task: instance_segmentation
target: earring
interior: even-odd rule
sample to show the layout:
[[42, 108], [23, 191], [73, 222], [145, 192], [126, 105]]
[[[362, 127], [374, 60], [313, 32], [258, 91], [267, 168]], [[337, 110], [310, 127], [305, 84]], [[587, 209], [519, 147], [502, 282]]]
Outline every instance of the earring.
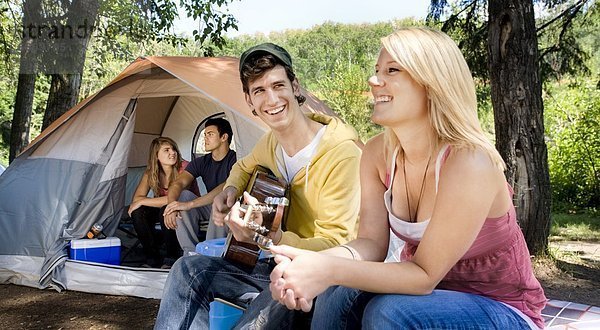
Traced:
[[256, 113], [256, 109], [255, 111], [253, 108], [252, 113], [254, 116], [258, 116], [257, 111]]

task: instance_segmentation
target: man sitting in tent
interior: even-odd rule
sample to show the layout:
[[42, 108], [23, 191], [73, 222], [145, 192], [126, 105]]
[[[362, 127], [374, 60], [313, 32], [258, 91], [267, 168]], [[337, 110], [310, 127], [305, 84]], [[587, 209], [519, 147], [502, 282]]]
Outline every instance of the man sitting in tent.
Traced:
[[[197, 244], [206, 239], [225, 237], [227, 233], [223, 227], [217, 227], [210, 220], [212, 202], [216, 195], [222, 191], [225, 182], [236, 159], [236, 153], [230, 149], [233, 133], [229, 122], [222, 118], [213, 118], [206, 121], [204, 132], [204, 138], [205, 150], [210, 152], [191, 161], [186, 168], [168, 188], [168, 203], [164, 212], [165, 227], [176, 230], [177, 238], [185, 256], [194, 251]], [[208, 193], [199, 197], [185, 189], [198, 177], [202, 178]]]
[[[215, 199], [213, 205], [213, 219], [217, 225], [226, 224], [236, 240], [252, 243], [255, 232], [247, 228], [239, 212], [239, 204], [234, 202], [242, 193], [257, 164], [267, 168], [280, 178], [284, 178], [290, 185], [290, 204], [283, 228], [269, 235], [274, 244], [283, 244], [318, 251], [342, 244], [353, 238], [356, 230], [360, 198], [359, 175], [360, 150], [355, 143], [358, 138], [354, 129], [335, 118], [317, 114], [304, 115], [300, 107], [305, 100], [293, 71], [291, 57], [285, 49], [270, 43], [254, 46], [242, 54], [240, 62], [240, 74], [246, 100], [255, 115], [272, 129], [259, 140], [251, 153], [235, 164], [222, 192]], [[179, 259], [173, 267], [166, 283], [155, 328], [209, 328], [209, 303], [215, 298], [222, 298], [247, 309], [239, 324], [273, 321], [273, 314], [288, 313], [285, 307], [273, 302], [269, 290], [269, 275], [276, 263], [270, 258], [260, 259], [254, 267], [245, 266], [220, 258], [197, 255]], [[285, 327], [278, 318], [276, 327]], [[279, 306], [284, 307], [272, 313]]]

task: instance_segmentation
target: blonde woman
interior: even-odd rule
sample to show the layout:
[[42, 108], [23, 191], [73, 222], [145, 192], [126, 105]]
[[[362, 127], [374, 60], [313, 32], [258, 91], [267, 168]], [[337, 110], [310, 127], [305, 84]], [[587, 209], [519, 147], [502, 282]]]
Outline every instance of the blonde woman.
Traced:
[[[359, 328], [377, 329], [448, 328], [490, 329], [543, 328], [540, 312], [546, 301], [542, 288], [533, 274], [528, 250], [515, 216], [511, 190], [503, 176], [504, 162], [482, 131], [477, 116], [475, 88], [468, 66], [456, 44], [445, 33], [425, 28], [405, 28], [384, 38], [374, 74], [369, 80], [375, 103], [371, 119], [385, 128], [385, 132], [371, 139], [365, 146], [361, 160], [361, 212], [358, 238], [350, 243], [318, 253], [283, 246], [273, 247], [278, 265], [271, 275], [272, 297], [291, 309], [310, 310], [314, 298], [318, 295], [312, 325], [314, 329]], [[391, 230], [399, 238], [406, 242], [397, 263], [384, 263]]]
[[[167, 137], [158, 137], [153, 140], [150, 147], [148, 163], [147, 167], [134, 194], [133, 200], [127, 213], [132, 217], [135, 230], [142, 245], [146, 260], [146, 267], [159, 267], [168, 268], [168, 264], [163, 264], [163, 259], [160, 253], [160, 245], [161, 241], [154, 229], [156, 223], [160, 222], [163, 241], [166, 245], [167, 257], [177, 259], [182, 253], [174, 230], [165, 227], [162, 208], [167, 204], [168, 187], [185, 168], [188, 162], [182, 159], [177, 144], [171, 139]], [[189, 188], [196, 196], [200, 195], [198, 187], [195, 180]], [[153, 192], [153, 197], [148, 197], [149, 190]]]

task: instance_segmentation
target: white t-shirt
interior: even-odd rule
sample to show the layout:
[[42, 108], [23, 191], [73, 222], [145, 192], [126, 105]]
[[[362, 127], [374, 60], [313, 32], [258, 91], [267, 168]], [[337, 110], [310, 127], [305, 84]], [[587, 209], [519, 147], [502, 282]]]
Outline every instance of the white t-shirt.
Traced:
[[307, 165], [315, 154], [320, 141], [325, 131], [326, 127], [325, 124], [317, 133], [310, 143], [291, 157], [282, 149], [283, 160], [285, 165], [285, 173], [282, 173], [286, 176], [287, 182], [291, 182], [293, 178], [301, 169]]

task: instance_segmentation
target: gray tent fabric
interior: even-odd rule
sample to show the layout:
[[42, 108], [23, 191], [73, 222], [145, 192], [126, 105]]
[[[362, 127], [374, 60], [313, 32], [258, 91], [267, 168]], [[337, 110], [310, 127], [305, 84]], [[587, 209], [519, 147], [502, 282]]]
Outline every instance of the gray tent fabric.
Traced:
[[[115, 232], [124, 204], [125, 176], [103, 182], [99, 182], [105, 170], [105, 165], [62, 160], [40, 158], [34, 159], [15, 169], [25, 171], [24, 175], [14, 175], [9, 172], [0, 179], [0, 186], [4, 187], [3, 180], [14, 178], [10, 185], [11, 189], [0, 189], [0, 200], [16, 202], [3, 204], [0, 210], [0, 218], [9, 218], [9, 214], [23, 213], [19, 218], [30, 220], [19, 224], [19, 234], [0, 238], [11, 250], [6, 252], [13, 254], [28, 254], [38, 256], [45, 256], [40, 283], [43, 287], [51, 284], [51, 279], [59, 276], [49, 276], [60, 263], [65, 260], [67, 243], [70, 239], [82, 237], [95, 222], [105, 226], [105, 233], [111, 235]], [[117, 128], [103, 151], [100, 162], [107, 164], [123, 133], [133, 135], [133, 124], [125, 129], [134, 108], [135, 102], [130, 102]], [[3, 233], [11, 233], [10, 229], [1, 227]], [[31, 188], [39, 188], [36, 194], [31, 194]], [[37, 243], [44, 243], [36, 249], [30, 250]], [[45, 228], [41, 231], [34, 229], [41, 225]], [[57, 289], [65, 289], [58, 281]], [[49, 213], [41, 213], [40, 210], [49, 210]], [[1, 221], [0, 226], [4, 226], [7, 222]], [[34, 207], [21, 207], [24, 205], [31, 205]], [[50, 237], [59, 237], [53, 241]], [[11, 172], [14, 166], [9, 166]]]
[[[72, 239], [83, 238], [94, 223], [102, 224], [107, 235], [112, 236], [118, 227], [124, 206], [130, 202], [132, 192], [127, 192], [136, 186], [148, 158], [148, 148], [152, 140], [159, 136], [169, 136], [177, 142], [184, 159], [190, 160], [195, 150], [192, 140], [202, 119], [221, 113], [231, 122], [238, 158], [246, 155], [267, 129], [262, 122], [253, 116], [245, 101], [238, 75], [238, 59], [228, 58], [146, 57], [136, 60], [102, 90], [78, 104], [53, 123], [16, 158], [0, 177], [0, 283], [12, 283], [42, 288], [68, 289], [113, 294], [125, 294], [143, 297], [160, 298], [167, 272], [140, 271], [135, 268], [69, 261], [66, 248]], [[304, 111], [334, 114], [321, 102], [305, 90], [308, 100], [303, 107]]]

